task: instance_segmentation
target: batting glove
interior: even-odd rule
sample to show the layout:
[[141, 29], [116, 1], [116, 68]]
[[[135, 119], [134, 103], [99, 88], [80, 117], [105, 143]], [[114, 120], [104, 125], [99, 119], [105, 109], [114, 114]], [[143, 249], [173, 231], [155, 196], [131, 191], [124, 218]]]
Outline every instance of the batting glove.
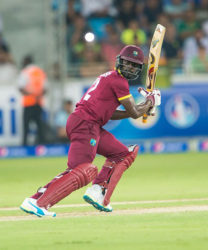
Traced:
[[156, 112], [156, 107], [160, 105], [161, 103], [161, 95], [160, 90], [156, 89], [151, 92], [146, 91], [144, 88], [139, 88], [138, 91], [141, 95], [147, 99], [150, 99], [153, 105], [153, 107], [148, 111], [148, 115], [155, 116]]
[[160, 106], [161, 102], [161, 95], [160, 90], [156, 89], [151, 92], [146, 91], [144, 88], [139, 88], [138, 90], [141, 95], [147, 99], [151, 100], [152, 104], [152, 106]]

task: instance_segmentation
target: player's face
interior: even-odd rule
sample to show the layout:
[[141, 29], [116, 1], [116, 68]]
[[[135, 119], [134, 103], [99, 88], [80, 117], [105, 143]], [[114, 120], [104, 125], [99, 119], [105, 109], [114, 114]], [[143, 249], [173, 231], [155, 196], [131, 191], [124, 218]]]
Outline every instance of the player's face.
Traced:
[[142, 65], [140, 65], [136, 63], [129, 61], [123, 59], [122, 62], [122, 74], [128, 79], [134, 79], [141, 70], [142, 69]]

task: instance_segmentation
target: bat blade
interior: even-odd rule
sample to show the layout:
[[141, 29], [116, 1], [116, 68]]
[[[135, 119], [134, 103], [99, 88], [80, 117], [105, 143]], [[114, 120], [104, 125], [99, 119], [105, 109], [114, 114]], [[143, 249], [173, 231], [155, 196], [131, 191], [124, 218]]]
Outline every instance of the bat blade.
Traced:
[[[149, 92], [153, 91], [155, 87], [156, 77], [157, 72], [158, 68], [161, 51], [163, 41], [166, 29], [165, 27], [158, 23], [154, 32], [150, 47], [148, 62], [147, 72], [146, 81], [146, 88]], [[146, 113], [143, 117], [143, 122], [146, 123], [147, 121], [147, 115]]]
[[158, 23], [154, 32], [150, 47], [148, 62], [147, 72], [146, 83], [146, 87], [148, 91], [152, 91], [154, 88], [155, 87], [156, 75], [158, 68], [161, 51], [163, 41], [166, 29], [165, 27]]

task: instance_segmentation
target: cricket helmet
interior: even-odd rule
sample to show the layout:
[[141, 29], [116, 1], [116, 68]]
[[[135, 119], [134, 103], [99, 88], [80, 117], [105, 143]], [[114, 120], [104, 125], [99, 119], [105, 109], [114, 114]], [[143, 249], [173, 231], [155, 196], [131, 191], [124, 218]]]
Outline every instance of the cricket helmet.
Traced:
[[[144, 61], [144, 56], [143, 52], [140, 47], [138, 47], [134, 45], [127, 45], [129, 46], [125, 46], [120, 52], [116, 59], [116, 70], [120, 73], [128, 80], [134, 80], [138, 78], [142, 70], [142, 68]], [[131, 66], [128, 66], [128, 62], [131, 62]], [[132, 66], [134, 70], [132, 72]]]

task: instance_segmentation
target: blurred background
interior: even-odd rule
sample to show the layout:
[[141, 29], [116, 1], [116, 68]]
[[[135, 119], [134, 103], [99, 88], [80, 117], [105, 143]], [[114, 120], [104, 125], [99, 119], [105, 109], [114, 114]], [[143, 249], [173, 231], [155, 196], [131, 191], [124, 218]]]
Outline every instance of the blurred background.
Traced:
[[[156, 85], [162, 92], [162, 104], [155, 117], [150, 117], [147, 124], [143, 124], [140, 119], [135, 120], [129, 119], [121, 121], [110, 121], [105, 127], [124, 143], [128, 144], [139, 143], [142, 152], [164, 153], [195, 151], [208, 151], [208, 106], [207, 102], [208, 90], [208, 0], [101, 0], [38, 0], [34, 1], [20, 0], [13, 2], [1, 0], [0, 9], [0, 158], [34, 156], [61, 156], [67, 154], [69, 144], [65, 131], [66, 120], [81, 97], [95, 80], [98, 75], [113, 69], [115, 64], [115, 58], [123, 46], [133, 44], [140, 46], [143, 50], [147, 61], [151, 39], [157, 23], [163, 24], [167, 28], [162, 49]], [[27, 143], [23, 140], [25, 128], [23, 115], [25, 107], [22, 101], [23, 97], [21, 89], [25, 81], [23, 75], [28, 64], [42, 70], [44, 77], [44, 99], [41, 103], [41, 126], [32, 116], [27, 129]], [[146, 66], [139, 80], [130, 82], [130, 91], [138, 102], [142, 100], [137, 92], [137, 87], [145, 85], [146, 71]], [[38, 133], [39, 125], [42, 132]]]

